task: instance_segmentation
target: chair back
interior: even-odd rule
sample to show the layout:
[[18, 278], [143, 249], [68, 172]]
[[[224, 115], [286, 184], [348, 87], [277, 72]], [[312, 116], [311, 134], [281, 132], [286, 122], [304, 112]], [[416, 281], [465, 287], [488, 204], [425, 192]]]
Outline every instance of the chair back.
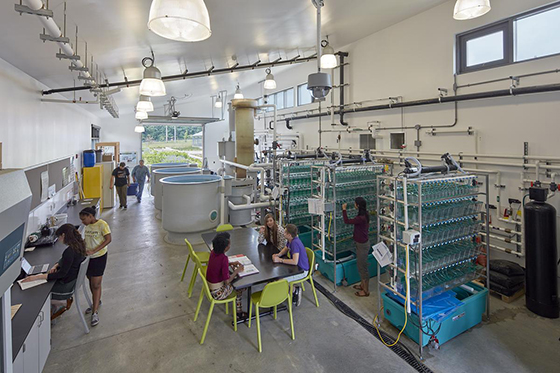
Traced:
[[202, 291], [210, 301], [213, 300], [207, 281], [204, 274], [203, 273], [201, 267], [197, 268], [197, 272], [202, 281]]
[[80, 289], [84, 284], [90, 260], [90, 257], [86, 257], [82, 262], [80, 265], [80, 267], [77, 278], [75, 286], [75, 289]]
[[288, 280], [285, 279], [269, 283], [265, 286], [262, 292], [260, 302], [260, 307], [270, 307], [275, 306], [283, 302], [288, 298], [289, 292], [289, 285]]
[[309, 248], [305, 247], [308, 259], [309, 267], [310, 265], [309, 275], [310, 275], [314, 272], [315, 266], [315, 255], [314, 251]]
[[229, 231], [233, 230], [233, 226], [230, 224], [221, 224], [216, 228], [216, 232], [220, 232]]

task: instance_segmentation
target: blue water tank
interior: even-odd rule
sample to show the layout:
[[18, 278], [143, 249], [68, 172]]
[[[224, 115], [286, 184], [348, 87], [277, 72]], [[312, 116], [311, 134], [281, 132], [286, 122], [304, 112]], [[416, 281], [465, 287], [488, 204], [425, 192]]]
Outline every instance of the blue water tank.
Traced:
[[83, 163], [84, 167], [91, 167], [95, 166], [95, 151], [93, 150], [85, 150], [83, 153]]

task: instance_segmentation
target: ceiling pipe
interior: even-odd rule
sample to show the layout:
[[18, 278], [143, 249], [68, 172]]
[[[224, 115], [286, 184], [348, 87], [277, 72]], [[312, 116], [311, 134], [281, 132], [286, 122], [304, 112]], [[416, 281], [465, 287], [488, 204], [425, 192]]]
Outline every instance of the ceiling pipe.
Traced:
[[[543, 85], [528, 87], [514, 87], [507, 89], [483, 92], [453, 96], [449, 96], [411, 101], [394, 103], [342, 110], [342, 114], [350, 114], [354, 113], [394, 109], [401, 108], [421, 106], [432, 105], [444, 103], [455, 103], [474, 100], [505, 97], [530, 94], [554, 92], [560, 91], [560, 84]], [[304, 116], [299, 116], [281, 119], [288, 123], [293, 120], [308, 119], [322, 117], [330, 114], [328, 113], [318, 113]], [[426, 126], [432, 128], [439, 128], [440, 126], [435, 125], [433, 126]], [[339, 110], [334, 114], [340, 114], [341, 110]], [[450, 127], [450, 125], [445, 125], [445, 127]]]
[[[62, 52], [68, 57], [75, 57], [70, 60], [70, 70], [78, 70], [83, 78], [85, 80], [89, 82], [86, 86], [80, 87], [84, 90], [98, 89], [98, 85], [94, 78], [90, 73], [89, 69], [83, 64], [81, 60], [76, 57], [76, 54], [69, 42], [60, 40], [67, 35], [63, 35], [61, 30], [52, 17], [36, 14], [36, 15], [44, 27], [46, 33], [56, 40], [54, 40], [57, 44]], [[98, 92], [100, 97], [99, 101], [102, 109], [104, 108], [115, 118], [119, 118], [118, 109], [113, 99], [109, 97], [102, 91]], [[38, 11], [46, 8], [42, 0], [22, 0], [28, 8], [34, 11]], [[87, 46], [86, 48], [86, 56], [87, 54]], [[92, 66], [93, 64], [93, 57], [92, 59]]]
[[[242, 65], [235, 67], [231, 67], [216, 69], [209, 71], [207, 70], [198, 72], [178, 74], [178, 75], [163, 76], [161, 79], [165, 82], [216, 75], [227, 74], [239, 71], [243, 71], [267, 68], [275, 66], [289, 65], [309, 62], [317, 58], [317, 54], [311, 56], [302, 58], [299, 56], [288, 60], [284, 60], [276, 62], [260, 63], [260, 61], [247, 65]], [[131, 80], [120, 82], [99, 84], [98, 87], [103, 88], [118, 87], [125, 88], [140, 85], [142, 79]], [[41, 93], [44, 95], [48, 95], [58, 93], [78, 91], [89, 89], [88, 87], [70, 87], [66, 88], [62, 88], [46, 90]]]

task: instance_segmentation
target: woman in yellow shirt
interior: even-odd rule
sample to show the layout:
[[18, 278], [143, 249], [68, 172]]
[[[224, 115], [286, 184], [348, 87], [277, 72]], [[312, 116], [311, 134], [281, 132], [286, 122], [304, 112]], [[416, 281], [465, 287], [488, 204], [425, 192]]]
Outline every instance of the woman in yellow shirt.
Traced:
[[102, 279], [107, 262], [107, 247], [111, 240], [111, 232], [107, 223], [101, 219], [96, 219], [96, 212], [95, 208], [89, 207], [82, 210], [79, 215], [82, 222], [85, 226], [84, 235], [84, 239], [86, 247], [86, 252], [90, 259], [87, 274], [90, 284], [90, 288], [92, 292], [93, 304], [91, 309], [86, 310], [86, 313], [91, 312], [91, 325], [95, 326], [99, 323], [98, 308], [101, 303]]

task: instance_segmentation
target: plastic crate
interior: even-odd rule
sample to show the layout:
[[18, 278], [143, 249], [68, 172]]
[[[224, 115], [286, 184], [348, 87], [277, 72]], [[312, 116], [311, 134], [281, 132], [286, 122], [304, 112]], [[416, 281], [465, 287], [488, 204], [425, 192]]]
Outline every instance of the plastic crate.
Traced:
[[[360, 282], [360, 278], [355, 258], [336, 265], [336, 275], [337, 281], [336, 285], [339, 286], [343, 284], [343, 280], [345, 280], [344, 285], [347, 286]], [[322, 257], [322, 252], [316, 249], [315, 253], [319, 271], [330, 280], [334, 282], [334, 276], [335, 270], [333, 261], [324, 261]], [[370, 277], [374, 277], [377, 276], [377, 262], [371, 253], [368, 257], [368, 266]], [[382, 268], [382, 274], [384, 271]], [[339, 255], [339, 260], [341, 259]]]
[[130, 196], [136, 196], [138, 192], [138, 183], [131, 183], [127, 190], [127, 195]]
[[[452, 339], [458, 335], [479, 324], [482, 320], [482, 316], [486, 309], [486, 304], [488, 293], [487, 289], [478, 285], [471, 283], [467, 285], [473, 288], [479, 293], [473, 294], [459, 287], [452, 289], [456, 294], [456, 298], [460, 300], [464, 304], [459, 307], [444, 320], [440, 323], [434, 321], [430, 319], [429, 324], [430, 328], [434, 331], [439, 330], [436, 336], [440, 345]], [[385, 292], [382, 296], [384, 308], [384, 317], [394, 326], [400, 331], [403, 327], [405, 319], [404, 314], [405, 310], [403, 305], [389, 297]], [[419, 335], [418, 318], [417, 314], [413, 313], [413, 318], [409, 317], [404, 333], [408, 337], [419, 344]], [[430, 335], [423, 334], [422, 342], [424, 346], [428, 344], [430, 340]]]

